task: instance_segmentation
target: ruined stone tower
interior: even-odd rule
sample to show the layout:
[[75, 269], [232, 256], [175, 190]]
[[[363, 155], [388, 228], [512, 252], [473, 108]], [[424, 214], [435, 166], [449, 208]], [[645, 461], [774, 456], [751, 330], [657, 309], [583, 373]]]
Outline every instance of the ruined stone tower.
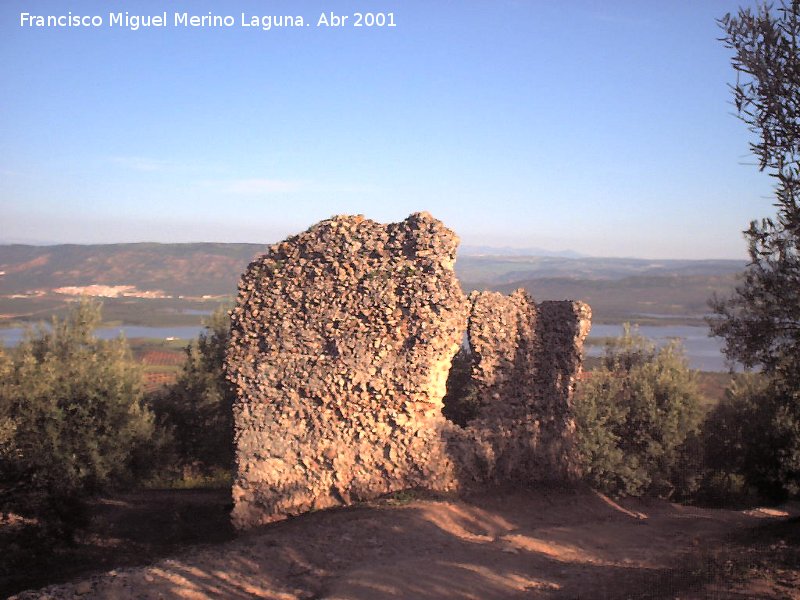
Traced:
[[233, 313], [228, 371], [239, 392], [235, 412], [238, 473], [234, 485], [234, 521], [240, 525], [261, 523], [277, 515], [292, 514], [373, 497], [404, 488], [424, 486], [442, 489], [452, 486], [451, 468], [438, 432], [445, 422], [441, 409], [450, 362], [463, 336], [468, 306], [453, 272], [458, 237], [426, 213], [417, 213], [400, 223], [384, 225], [357, 216], [331, 218], [275, 246], [251, 264], [241, 281], [238, 304]]
[[[233, 488], [235, 526], [246, 528], [289, 515], [375, 497], [393, 491], [416, 487], [445, 490], [507, 478], [526, 481], [570, 476], [571, 390], [580, 367], [580, 346], [588, 330], [589, 306], [570, 302], [536, 304], [522, 291], [507, 297], [486, 292], [465, 298], [453, 273], [458, 237], [428, 213], [416, 213], [399, 223], [383, 225], [358, 216], [337, 216], [269, 248], [266, 254], [251, 263], [241, 280], [237, 304], [232, 313], [232, 334], [225, 368], [239, 395], [234, 410], [237, 471]], [[469, 339], [477, 356], [473, 374], [482, 399], [478, 417], [464, 429], [444, 420], [441, 408], [451, 360], [463, 339], [469, 318]]]

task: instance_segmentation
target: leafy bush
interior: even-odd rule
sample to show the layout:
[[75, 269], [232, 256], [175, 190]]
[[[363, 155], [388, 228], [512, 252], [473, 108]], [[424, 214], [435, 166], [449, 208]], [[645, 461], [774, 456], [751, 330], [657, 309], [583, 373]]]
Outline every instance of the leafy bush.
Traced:
[[220, 306], [207, 321], [205, 331], [186, 348], [186, 361], [176, 383], [168, 388], [163, 394], [153, 399], [153, 406], [160, 423], [169, 429], [174, 439], [181, 469], [189, 478], [197, 479], [221, 469], [230, 472], [233, 460], [233, 436], [232, 407], [236, 392], [225, 376], [223, 366], [227, 345], [230, 338], [230, 317], [224, 308]]
[[627, 495], [649, 494], [664, 497], [688, 494], [696, 483], [698, 442], [695, 435], [701, 418], [700, 397], [693, 373], [688, 367], [680, 345], [674, 342], [658, 350], [646, 339], [631, 332], [627, 325], [623, 336], [608, 342], [600, 366], [587, 374], [579, 386], [574, 408], [577, 426], [576, 439], [578, 454], [587, 480], [596, 487], [608, 493]]
[[[738, 75], [732, 88], [738, 116], [758, 138], [749, 147], [758, 160], [759, 169], [773, 176], [776, 213], [773, 217], [752, 221], [745, 233], [750, 260], [732, 296], [725, 298], [713, 297], [710, 303], [714, 313], [708, 322], [713, 334], [725, 338], [725, 356], [749, 367], [758, 366], [766, 376], [763, 389], [734, 390], [726, 403], [713, 415], [708, 429], [712, 455], [725, 443], [734, 446], [730, 457], [715, 456], [713, 472], [720, 480], [735, 476], [761, 493], [776, 498], [800, 492], [800, 292], [800, 125], [800, 2], [781, 1], [777, 7], [762, 2], [719, 19], [725, 46], [733, 51], [732, 65]], [[721, 428], [715, 438], [714, 426]]]
[[63, 320], [54, 319], [50, 330], [40, 328], [35, 334], [30, 332], [18, 347], [8, 351], [0, 349], [0, 459], [0, 503], [43, 516], [55, 524], [72, 522], [79, 512], [81, 498], [112, 483], [134, 480], [144, 476], [153, 463], [152, 458], [160, 443], [153, 415], [143, 403], [140, 372], [124, 339], [105, 341], [95, 338], [93, 332], [101, 318], [101, 304], [82, 299]]
[[725, 398], [709, 415], [703, 427], [705, 463], [706, 468], [700, 498], [707, 502], [717, 504], [759, 496], [778, 501], [800, 491], [800, 403], [790, 389], [782, 388], [778, 381], [763, 373], [739, 374], [726, 391]]

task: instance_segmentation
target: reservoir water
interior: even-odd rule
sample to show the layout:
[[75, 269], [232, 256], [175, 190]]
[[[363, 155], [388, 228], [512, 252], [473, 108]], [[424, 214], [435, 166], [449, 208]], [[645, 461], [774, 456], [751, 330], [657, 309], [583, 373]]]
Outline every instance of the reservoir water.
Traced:
[[[636, 328], [639, 334], [650, 339], [658, 346], [663, 346], [671, 340], [676, 338], [681, 341], [691, 368], [706, 371], [728, 371], [722, 352], [723, 341], [719, 338], [709, 336], [709, 329], [705, 326], [670, 325], [666, 326], [643, 325]], [[593, 324], [588, 339], [620, 336], [623, 332], [623, 325]], [[584, 352], [589, 356], [602, 356], [605, 347], [601, 345], [587, 345]]]
[[[188, 326], [156, 327], [123, 325], [118, 327], [100, 328], [95, 331], [95, 336], [101, 339], [115, 339], [122, 333], [127, 339], [138, 338], [150, 338], [163, 339], [172, 338], [189, 340], [197, 337], [204, 327], [200, 326]], [[0, 328], [0, 339], [6, 347], [16, 346], [24, 336], [25, 328]]]
[[[670, 339], [679, 338], [683, 343], [691, 368], [708, 371], [727, 371], [721, 350], [722, 342], [719, 338], [708, 337], [708, 328], [704, 326], [656, 326], [648, 325], [638, 327], [639, 334], [649, 338], [659, 346], [666, 344]], [[154, 338], [158, 339], [175, 338], [189, 341], [197, 337], [204, 327], [199, 326], [151, 327], [125, 326], [96, 329], [96, 336], [103, 339], [114, 339], [122, 333], [128, 338]], [[615, 337], [621, 335], [623, 330], [622, 325], [594, 324], [588, 338]], [[21, 328], [0, 329], [0, 339], [6, 347], [16, 346], [22, 338], [25, 330]], [[600, 356], [603, 352], [603, 345], [587, 345], [584, 350], [588, 356]]]

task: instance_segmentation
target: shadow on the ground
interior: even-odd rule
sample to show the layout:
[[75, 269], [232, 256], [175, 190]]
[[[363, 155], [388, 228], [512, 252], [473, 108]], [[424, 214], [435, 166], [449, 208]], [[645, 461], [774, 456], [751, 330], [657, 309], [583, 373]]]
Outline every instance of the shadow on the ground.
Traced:
[[[721, 542], [748, 544], [748, 535], [762, 536], [752, 542], [767, 544], [782, 531], [774, 519], [760, 519], [741, 512], [683, 507], [662, 502], [629, 501], [621, 505], [585, 489], [507, 490], [460, 499], [424, 495], [421, 500], [408, 493], [366, 505], [307, 514], [257, 529], [224, 544], [207, 546], [143, 568], [96, 576], [79, 584], [85, 597], [135, 598], [140, 597], [249, 598], [352, 600], [408, 599], [431, 600], [522, 598], [652, 599], [667, 598], [778, 598], [751, 587], [741, 592], [732, 588], [708, 595], [708, 584], [730, 574], [719, 571]], [[178, 548], [190, 541], [223, 541], [231, 537], [220, 494], [216, 500], [188, 497], [175, 505], [166, 497], [133, 513], [150, 520], [143, 534], [133, 518], [117, 526], [116, 532], [134, 546], [158, 531]], [[72, 597], [78, 588], [71, 585], [52, 597]], [[760, 523], [767, 527], [759, 534], [750, 530]], [[215, 506], [224, 514], [201, 513]], [[158, 514], [158, 510], [178, 511], [179, 515]]]
[[73, 544], [60, 543], [42, 535], [35, 525], [20, 522], [0, 524], [0, 594], [2, 598], [20, 590], [52, 584], [115, 568], [148, 564], [195, 544], [212, 544], [230, 540], [235, 536], [229, 520], [230, 489], [191, 490], [142, 490], [108, 495], [91, 500], [89, 508], [91, 523], [77, 533]]

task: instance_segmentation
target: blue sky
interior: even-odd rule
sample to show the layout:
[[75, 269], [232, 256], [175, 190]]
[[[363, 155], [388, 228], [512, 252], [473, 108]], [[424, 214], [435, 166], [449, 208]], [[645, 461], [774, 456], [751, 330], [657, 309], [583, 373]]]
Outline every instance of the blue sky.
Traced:
[[[734, 116], [727, 84], [735, 79], [715, 20], [741, 3], [721, 0], [633, 1], [444, 0], [280, 1], [211, 0], [114, 2], [6, 0], [0, 6], [0, 241], [100, 243], [139, 241], [273, 242], [337, 213], [360, 213], [379, 221], [396, 221], [425, 209], [454, 229], [466, 244], [571, 249], [591, 255], [663, 258], [745, 258], [742, 232], [751, 220], [772, 214], [770, 178], [756, 169], [748, 150], [749, 132]], [[146, 15], [181, 12], [234, 16], [236, 26], [228, 28], [143, 28], [137, 31], [108, 26], [109, 11]], [[394, 13], [396, 28], [315, 27], [321, 12], [352, 16], [355, 12]], [[45, 15], [101, 15], [105, 24], [97, 28], [21, 28], [20, 12]], [[310, 27], [264, 29], [239, 27], [241, 15], [302, 15]]]

